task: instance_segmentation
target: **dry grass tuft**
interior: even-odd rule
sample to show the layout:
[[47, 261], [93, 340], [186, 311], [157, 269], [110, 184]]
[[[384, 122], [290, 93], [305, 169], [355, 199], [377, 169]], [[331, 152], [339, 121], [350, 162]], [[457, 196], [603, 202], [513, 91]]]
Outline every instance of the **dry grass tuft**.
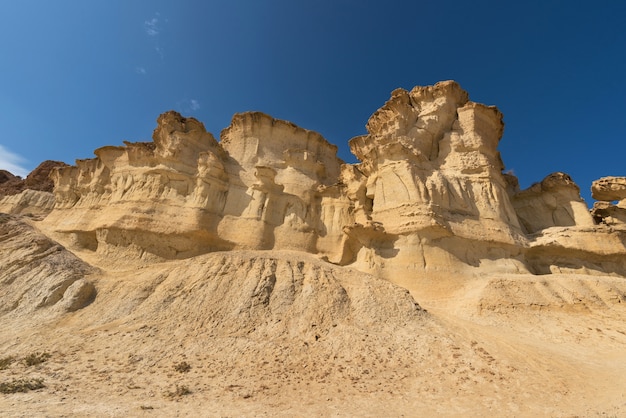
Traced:
[[45, 352], [35, 352], [37, 353], [32, 353], [27, 356], [23, 358], [22, 362], [28, 367], [38, 365], [43, 363], [47, 361], [51, 356], [49, 353]]
[[31, 390], [35, 390], [40, 389], [45, 387], [42, 379], [13, 379], [12, 381], [0, 383], [0, 393], [7, 394], [22, 392], [27, 392]]
[[185, 361], [182, 361], [182, 362], [174, 364], [174, 370], [181, 373], [185, 373], [190, 371], [191, 367], [191, 365]]
[[15, 357], [11, 356], [6, 356], [8, 357], [0, 358], [0, 370], [4, 370], [8, 368], [14, 361], [15, 363]]
[[171, 391], [166, 393], [166, 397], [171, 398], [179, 398], [190, 394], [193, 392], [185, 385], [176, 385], [176, 387], [175, 391], [171, 392]]

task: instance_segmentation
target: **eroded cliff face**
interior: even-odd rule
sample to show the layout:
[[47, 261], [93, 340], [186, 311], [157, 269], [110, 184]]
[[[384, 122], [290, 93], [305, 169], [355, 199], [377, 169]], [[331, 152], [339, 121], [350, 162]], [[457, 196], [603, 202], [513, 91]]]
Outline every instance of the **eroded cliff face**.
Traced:
[[370, 118], [367, 125], [368, 135], [350, 140], [351, 151], [363, 162], [356, 167], [363, 175], [369, 224], [349, 232], [361, 245], [357, 255], [357, 265], [363, 269], [373, 268], [386, 277], [409, 276], [405, 270], [456, 271], [497, 260], [499, 269], [516, 271], [527, 269], [518, 258], [526, 240], [506, 191], [507, 184], [502, 174], [503, 165], [496, 147], [503, 131], [502, 116], [497, 109], [472, 102], [458, 84], [448, 81], [429, 87], [416, 87], [410, 92], [400, 89], [393, 92], [390, 100]]
[[77, 245], [106, 253], [131, 250], [140, 257], [182, 258], [212, 251], [235, 249], [286, 249], [315, 253], [329, 254], [339, 251], [343, 225], [349, 222], [349, 200], [342, 197], [336, 184], [343, 163], [336, 155], [337, 149], [318, 134], [260, 113], [236, 114], [230, 126], [223, 131], [220, 144], [196, 119], [183, 117], [174, 111], [159, 116], [152, 143], [127, 143], [120, 147], [104, 147], [95, 151], [97, 158], [77, 161], [77, 166], [59, 169], [53, 176], [56, 186], [56, 207], [46, 220], [58, 232], [69, 234]]
[[433, 86], [394, 91], [390, 99], [367, 123], [367, 135], [351, 139], [350, 148], [361, 162], [355, 165], [345, 164], [336, 155], [337, 148], [316, 133], [256, 112], [234, 115], [231, 125], [222, 131], [219, 143], [198, 121], [170, 111], [160, 116], [151, 142], [96, 149], [96, 159], [77, 161], [77, 166], [58, 168], [54, 173], [56, 206], [44, 221], [49, 228], [72, 239], [74, 245], [105, 254], [119, 253], [151, 260], [188, 257], [207, 252], [232, 249], [291, 250], [315, 254], [336, 264], [349, 265], [405, 285], [419, 277], [453, 273], [514, 272], [540, 274], [570, 272], [626, 275], [626, 232], [624, 195], [612, 191], [620, 189], [624, 178], [596, 188], [612, 192], [601, 197], [610, 200], [590, 214], [576, 184], [564, 173], [555, 173], [526, 190], [520, 191], [515, 177], [505, 173], [497, 147], [503, 131], [502, 114], [494, 107], [471, 102], [459, 85], [449, 80]]
[[336, 156], [337, 148], [317, 133], [300, 128], [288, 122], [276, 120], [262, 113], [246, 113], [235, 115], [230, 126], [221, 132], [221, 145], [229, 157], [226, 162], [225, 169], [229, 182], [223, 210], [224, 218], [219, 227], [219, 234], [237, 247], [261, 249], [284, 249], [326, 254], [337, 252], [343, 225], [351, 220], [348, 213], [349, 201], [345, 198], [342, 206], [337, 183], [343, 161]]

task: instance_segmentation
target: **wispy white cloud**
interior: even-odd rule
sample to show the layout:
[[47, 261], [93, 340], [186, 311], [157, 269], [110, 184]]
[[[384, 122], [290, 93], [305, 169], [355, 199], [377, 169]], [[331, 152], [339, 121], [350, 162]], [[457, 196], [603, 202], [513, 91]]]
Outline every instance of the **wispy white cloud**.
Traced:
[[196, 99], [185, 99], [176, 103], [176, 109], [180, 111], [181, 113], [186, 114], [192, 113], [200, 109], [202, 107], [201, 106], [200, 102]]
[[158, 53], [162, 60], [164, 59], [164, 53], [163, 48], [157, 45], [155, 48], [155, 51]]
[[[148, 35], [147, 39], [148, 43], [160, 58], [163, 62], [165, 58], [165, 52], [163, 47], [161, 46], [160, 39], [164, 30], [163, 27], [169, 23], [168, 18], [162, 18], [160, 13], [156, 12], [152, 17], [147, 20], [144, 20], [143, 27], [144, 32]], [[135, 67], [135, 73], [142, 75], [148, 74], [148, 69], [145, 65], [145, 62]]]
[[160, 31], [159, 24], [159, 13], [156, 13], [154, 17], [144, 22], [144, 29], [146, 33], [150, 36], [156, 36], [158, 35]]
[[23, 177], [27, 177], [29, 170], [22, 166], [26, 161], [25, 159], [17, 154], [11, 152], [7, 149], [0, 144], [0, 169], [6, 170], [10, 172], [15, 175]]

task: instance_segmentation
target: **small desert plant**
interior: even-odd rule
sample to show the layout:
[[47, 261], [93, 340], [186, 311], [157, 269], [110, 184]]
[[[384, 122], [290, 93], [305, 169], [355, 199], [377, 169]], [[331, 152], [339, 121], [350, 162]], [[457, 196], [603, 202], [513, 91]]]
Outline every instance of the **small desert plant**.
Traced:
[[28, 367], [38, 365], [42, 363], [43, 363], [49, 359], [51, 355], [49, 353], [45, 352], [35, 352], [37, 353], [32, 353], [22, 359], [23, 363]]
[[27, 392], [33, 390], [44, 388], [45, 386], [42, 379], [13, 379], [12, 381], [0, 383], [0, 393], [7, 394], [22, 392]]
[[176, 385], [176, 390], [173, 392], [168, 392], [167, 391], [166, 396], [170, 398], [175, 398], [180, 397], [191, 394], [193, 392], [185, 385]]
[[6, 356], [8, 357], [0, 358], [0, 370], [4, 370], [8, 368], [15, 360], [15, 357], [11, 356]]
[[181, 373], [185, 373], [191, 370], [191, 365], [185, 361], [182, 361], [182, 362], [174, 364], [174, 370]]

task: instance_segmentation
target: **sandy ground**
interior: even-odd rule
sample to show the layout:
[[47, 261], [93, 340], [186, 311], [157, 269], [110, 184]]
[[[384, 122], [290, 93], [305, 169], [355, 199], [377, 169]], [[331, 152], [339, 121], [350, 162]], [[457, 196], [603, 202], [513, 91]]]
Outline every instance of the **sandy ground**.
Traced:
[[[92, 305], [68, 314], [42, 308], [29, 314], [4, 313], [0, 325], [0, 358], [13, 356], [16, 360], [0, 371], [0, 382], [41, 378], [46, 387], [23, 393], [0, 394], [0, 416], [89, 417], [165, 416], [169, 417], [314, 416], [414, 417], [419, 416], [487, 416], [626, 417], [626, 284], [622, 278], [563, 275], [536, 276], [452, 277], [416, 281], [410, 292], [424, 310], [412, 305], [404, 289], [354, 271], [343, 269], [295, 253], [264, 253], [212, 254], [191, 259], [151, 265], [117, 263], [87, 252], [76, 255], [99, 270], [90, 276], [99, 291]], [[21, 360], [40, 351], [51, 355], [40, 365], [28, 366]], [[263, 278], [276, 277], [270, 292], [263, 282]], [[272, 267], [274, 276], [264, 273]]]

